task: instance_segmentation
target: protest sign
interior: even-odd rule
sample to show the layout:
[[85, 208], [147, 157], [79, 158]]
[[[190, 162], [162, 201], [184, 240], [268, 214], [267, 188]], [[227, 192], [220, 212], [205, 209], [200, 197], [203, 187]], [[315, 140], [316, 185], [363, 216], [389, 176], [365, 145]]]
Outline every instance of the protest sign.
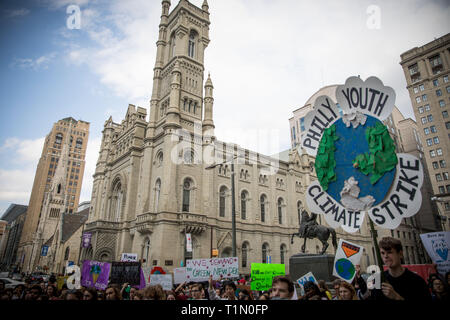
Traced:
[[150, 275], [150, 285], [155, 285], [160, 284], [164, 290], [172, 290], [173, 284], [172, 275], [170, 274], [154, 274]]
[[308, 281], [314, 282], [315, 284], [319, 284], [318, 283], [312, 272], [308, 272], [308, 273], [298, 279], [297, 278], [297, 282], [300, 287], [301, 291], [301, 295], [304, 295], [304, 290], [303, 285]]
[[99, 290], [105, 290], [108, 285], [109, 278], [111, 269], [111, 263], [93, 261], [89, 260], [85, 260], [83, 263], [81, 277], [81, 285], [85, 287], [94, 287]]
[[383, 121], [391, 115], [394, 106], [396, 94], [391, 87], [385, 86], [377, 77], [370, 77], [364, 81], [358, 77], [349, 77], [344, 85], [336, 87], [336, 104], [329, 96], [320, 96], [315, 100], [313, 109], [304, 117], [305, 129], [298, 152], [301, 156], [305, 152], [315, 157], [315, 166], [318, 180], [309, 185], [305, 196], [309, 211], [323, 215], [327, 223], [334, 229], [341, 227], [344, 231], [353, 233], [359, 230], [363, 224], [366, 213], [375, 224], [385, 229], [396, 229], [404, 218], [409, 218], [417, 213], [421, 205], [422, 198], [420, 190], [423, 182], [423, 168], [419, 159], [409, 154], [396, 154], [395, 143]]
[[186, 269], [185, 267], [181, 267], [179, 268], [175, 268], [173, 271], [174, 279], [174, 283], [176, 284], [180, 284], [186, 281]]
[[121, 284], [127, 283], [132, 286], [136, 286], [140, 285], [140, 262], [112, 262], [111, 268], [110, 283], [122, 285]]
[[437, 232], [422, 234], [420, 236], [423, 244], [428, 254], [432, 260], [437, 266], [436, 268], [439, 274], [444, 275], [450, 271], [450, 257], [449, 253], [450, 243], [450, 231], [446, 231], [442, 232]]
[[351, 284], [356, 274], [356, 270], [355, 265], [358, 265], [364, 248], [356, 244], [340, 239], [334, 262], [333, 275], [338, 277], [344, 280]]
[[121, 258], [121, 262], [137, 262], [138, 260], [138, 255], [133, 253], [122, 253]]
[[277, 276], [285, 275], [285, 264], [275, 264], [255, 263], [251, 263], [251, 290], [261, 291], [271, 289], [272, 285], [273, 278]]
[[62, 290], [63, 285], [66, 283], [69, 276], [57, 276], [57, 288], [58, 290]]
[[88, 248], [91, 244], [92, 233], [83, 233], [82, 238], [82, 247], [84, 248]]
[[225, 278], [235, 278], [239, 277], [238, 257], [229, 257], [227, 258], [217, 258], [207, 259], [187, 260], [186, 263], [186, 281], [208, 281], [211, 274], [214, 280], [218, 280], [221, 275]]

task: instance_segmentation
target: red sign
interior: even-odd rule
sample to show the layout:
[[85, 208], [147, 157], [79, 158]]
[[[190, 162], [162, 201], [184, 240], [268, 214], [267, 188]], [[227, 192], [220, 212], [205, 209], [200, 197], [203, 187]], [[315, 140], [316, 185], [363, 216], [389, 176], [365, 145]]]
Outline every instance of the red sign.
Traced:
[[[415, 265], [402, 265], [402, 266], [419, 275], [420, 276], [427, 282], [430, 274], [437, 273], [437, 272], [434, 266], [430, 264], [417, 264]], [[385, 271], [389, 268], [386, 266], [383, 267]]]
[[166, 272], [160, 267], [154, 267], [153, 269], [152, 267], [150, 274], [166, 274]]

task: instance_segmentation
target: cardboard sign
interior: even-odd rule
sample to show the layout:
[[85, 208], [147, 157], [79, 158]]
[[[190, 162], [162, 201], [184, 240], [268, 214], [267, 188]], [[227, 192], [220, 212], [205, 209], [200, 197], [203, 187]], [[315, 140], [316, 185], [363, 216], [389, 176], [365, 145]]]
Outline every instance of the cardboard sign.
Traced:
[[112, 262], [111, 268], [110, 283], [122, 285], [122, 284], [127, 283], [132, 286], [140, 286], [140, 274], [141, 276], [140, 268], [141, 270], [140, 262]]
[[305, 294], [303, 285], [307, 282], [310, 281], [316, 283], [318, 286], [318, 283], [312, 272], [308, 272], [308, 273], [301, 277], [296, 281], [300, 287], [301, 291], [301, 295], [303, 295]]
[[272, 282], [274, 277], [279, 276], [285, 275], [285, 264], [275, 264], [255, 263], [251, 263], [251, 290], [263, 291], [272, 288]]
[[82, 265], [81, 280], [81, 285], [85, 287], [93, 287], [99, 290], [105, 290], [108, 285], [109, 278], [111, 269], [111, 263], [93, 261], [89, 260], [85, 260]]
[[153, 274], [151, 275], [150, 276], [150, 285], [154, 285], [159, 284], [163, 287], [164, 290], [172, 290], [173, 284], [172, 275], [170, 274]]
[[185, 267], [181, 267], [179, 268], [175, 268], [173, 271], [174, 279], [174, 283], [176, 284], [180, 284], [186, 281], [186, 269]]
[[138, 260], [138, 255], [133, 253], [122, 253], [121, 258], [121, 262], [137, 262]]
[[337, 87], [336, 92], [337, 105], [327, 96], [321, 96], [316, 99], [313, 110], [305, 116], [305, 130], [298, 152], [302, 153], [304, 149], [309, 155], [314, 156], [318, 180], [309, 185], [306, 196], [308, 208], [312, 212], [324, 215], [326, 221], [334, 229], [341, 227], [344, 231], [352, 233], [359, 230], [367, 212], [376, 225], [386, 229], [395, 229], [400, 225], [402, 218], [407, 218], [416, 214], [421, 206], [421, 188], [423, 181], [423, 170], [420, 160], [410, 154], [395, 154], [395, 143], [390, 136], [388, 128], [381, 122], [389, 117], [393, 109], [396, 95], [392, 88], [384, 85], [377, 77], [371, 77], [364, 81], [357, 77], [349, 77], [345, 84]]
[[351, 284], [356, 274], [356, 270], [355, 265], [359, 264], [362, 254], [364, 248], [356, 244], [340, 239], [334, 262], [333, 275], [342, 279]]
[[437, 266], [436, 268], [439, 273], [444, 276], [450, 269], [450, 255], [449, 251], [450, 245], [450, 231], [446, 231], [442, 232], [438, 232], [423, 234], [420, 235], [423, 244], [428, 254], [432, 260]]
[[200, 281], [208, 281], [211, 274], [214, 280], [218, 280], [221, 275], [225, 278], [239, 278], [239, 272], [238, 257], [230, 257], [228, 258], [216, 258], [208, 259], [186, 260], [186, 280], [199, 282]]

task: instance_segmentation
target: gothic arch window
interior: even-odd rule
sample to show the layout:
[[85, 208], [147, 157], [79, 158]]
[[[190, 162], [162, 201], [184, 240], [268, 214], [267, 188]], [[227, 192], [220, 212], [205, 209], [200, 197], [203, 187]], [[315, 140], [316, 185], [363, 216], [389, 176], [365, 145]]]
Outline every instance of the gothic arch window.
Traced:
[[263, 193], [260, 198], [260, 208], [261, 218], [261, 222], [265, 222], [266, 214], [266, 206], [267, 198]]
[[265, 242], [262, 246], [262, 263], [267, 263], [267, 259], [269, 252], [269, 245], [266, 243]]
[[188, 56], [192, 58], [195, 58], [196, 49], [195, 46], [195, 40], [196, 42], [197, 35], [196, 31], [192, 30], [191, 31], [189, 35], [188, 53]]
[[163, 162], [163, 153], [164, 152], [160, 151], [157, 153], [156, 160], [156, 164], [158, 167], [162, 166]]
[[244, 190], [244, 191], [241, 192], [241, 218], [242, 220], [246, 220], [247, 218], [247, 201], [249, 200], [248, 193], [248, 192]]
[[61, 184], [58, 184], [57, 189], [57, 194], [60, 194], [61, 192]]
[[184, 152], [183, 159], [185, 164], [194, 164], [195, 154], [193, 150], [189, 148], [187, 149], [185, 149]]
[[190, 178], [186, 178], [183, 183], [183, 187], [182, 210], [184, 212], [189, 212], [190, 210], [190, 195], [193, 184], [192, 180]]
[[220, 188], [219, 195], [219, 216], [221, 217], [225, 217], [226, 203], [226, 198], [228, 190], [229, 189], [225, 186], [223, 186]]
[[69, 259], [70, 247], [67, 247], [65, 251], [64, 259], [65, 261]]
[[150, 247], [150, 240], [147, 236], [144, 240], [143, 247], [143, 253], [142, 258], [145, 259], [145, 263], [149, 264], [148, 263], [149, 259]]
[[284, 202], [282, 198], [279, 198], [277, 204], [278, 216], [278, 220], [279, 224], [282, 224], [283, 222], [283, 210]]
[[249, 244], [246, 242], [245, 241], [242, 245], [241, 254], [242, 252], [242, 260], [241, 258], [242, 263], [242, 267], [245, 268], [247, 267], [248, 256]]
[[118, 179], [114, 185], [111, 201], [111, 206], [110, 217], [112, 221], [116, 222], [120, 222], [121, 218], [123, 199], [123, 194], [122, 185], [120, 181]]
[[176, 36], [174, 32], [171, 37], [170, 44], [170, 57], [173, 58], [175, 56], [176, 52]]
[[301, 214], [303, 209], [302, 202], [300, 201], [297, 202], [297, 206], [298, 220], [300, 226], [301, 223]]
[[285, 244], [282, 244], [280, 247], [280, 258], [281, 264], [285, 264], [285, 257], [287, 252], [287, 248]]
[[161, 180], [159, 179], [158, 178], [155, 184], [155, 193], [154, 206], [154, 211], [157, 212], [159, 211], [159, 203], [161, 188]]

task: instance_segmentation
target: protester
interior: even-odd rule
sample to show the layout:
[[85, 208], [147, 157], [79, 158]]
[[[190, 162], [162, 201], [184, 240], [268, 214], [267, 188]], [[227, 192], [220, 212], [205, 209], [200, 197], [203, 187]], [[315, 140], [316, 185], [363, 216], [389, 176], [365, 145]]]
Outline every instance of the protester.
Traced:
[[303, 286], [305, 293], [303, 296], [298, 299], [299, 300], [328, 300], [328, 298], [325, 292], [321, 291], [317, 285], [314, 282], [310, 281], [306, 281]]
[[278, 276], [273, 278], [272, 285], [271, 299], [274, 300], [290, 300], [294, 294], [295, 289], [294, 285], [290, 279], [284, 276]]
[[204, 300], [206, 299], [202, 298], [202, 294], [204, 290], [203, 285], [200, 283], [194, 283], [191, 287], [190, 293], [191, 295], [189, 299], [190, 300]]
[[87, 288], [83, 290], [83, 300], [89, 300], [94, 301], [98, 300], [97, 290], [94, 288]]
[[40, 285], [35, 284], [35, 285], [32, 286], [30, 290], [30, 300], [38, 300], [38, 299], [42, 294], [42, 289]]
[[213, 284], [212, 275], [210, 275], [209, 282], [209, 286], [208, 291], [210, 300], [237, 300], [235, 293], [236, 289], [236, 285], [231, 281], [225, 281], [222, 286], [224, 290], [224, 292], [223, 297], [218, 296], [216, 293], [215, 289], [213, 288]]
[[320, 291], [325, 293], [328, 299], [328, 300], [332, 300], [332, 296], [331, 293], [328, 288], [326, 284], [325, 280], [319, 280], [318, 283]]
[[66, 295], [64, 300], [82, 300], [83, 297], [80, 291], [75, 289], [71, 290], [68, 290], [67, 294]]
[[166, 296], [166, 300], [176, 300], [176, 296], [174, 292], [172, 291], [165, 291]]
[[388, 268], [383, 274], [385, 279], [381, 285], [381, 290], [377, 289], [371, 290], [371, 299], [380, 300], [384, 300], [388, 299], [393, 300], [414, 300], [427, 301], [431, 299], [430, 293], [426, 283], [422, 278], [401, 265], [401, 261], [403, 257], [403, 251], [401, 242], [397, 239], [390, 237], [384, 237], [379, 243], [380, 251], [383, 262]]
[[25, 286], [21, 284], [19, 285], [18, 285], [14, 288], [13, 295], [11, 299], [14, 300], [22, 300], [24, 298]]
[[144, 294], [143, 290], [139, 290], [135, 292], [133, 296], [133, 300], [143, 300], [144, 298]]
[[361, 273], [360, 265], [356, 265], [355, 268], [356, 274], [354, 279], [353, 282], [354, 287], [356, 291], [356, 295], [358, 299], [363, 300], [365, 300], [369, 298], [370, 292], [364, 279], [362, 278]]
[[334, 296], [333, 296], [332, 300], [339, 300], [339, 290], [340, 284], [342, 280], [341, 279], [337, 279], [333, 281], [333, 288], [335, 292]]
[[259, 296], [259, 300], [270, 300], [270, 297], [271, 291], [266, 291], [264, 292]]
[[357, 296], [355, 288], [350, 284], [342, 280], [339, 289], [339, 299], [342, 300], [359, 300]]
[[119, 289], [118, 290], [117, 286], [111, 285], [109, 286], [108, 286], [105, 292], [105, 296], [106, 300], [122, 300]]
[[165, 300], [166, 298], [164, 291], [162, 288], [162, 286], [158, 284], [159, 285], [154, 285], [146, 287], [144, 290], [144, 300]]
[[47, 286], [46, 294], [47, 294], [49, 300], [59, 300], [56, 287], [55, 286], [50, 284], [50, 285]]
[[245, 289], [241, 289], [239, 292], [238, 296], [238, 300], [253, 300], [249, 291]]
[[433, 279], [431, 288], [432, 292], [432, 297], [433, 301], [443, 301], [447, 302], [450, 301], [449, 297], [448, 288], [444, 282], [439, 278], [434, 278], [436, 279]]

